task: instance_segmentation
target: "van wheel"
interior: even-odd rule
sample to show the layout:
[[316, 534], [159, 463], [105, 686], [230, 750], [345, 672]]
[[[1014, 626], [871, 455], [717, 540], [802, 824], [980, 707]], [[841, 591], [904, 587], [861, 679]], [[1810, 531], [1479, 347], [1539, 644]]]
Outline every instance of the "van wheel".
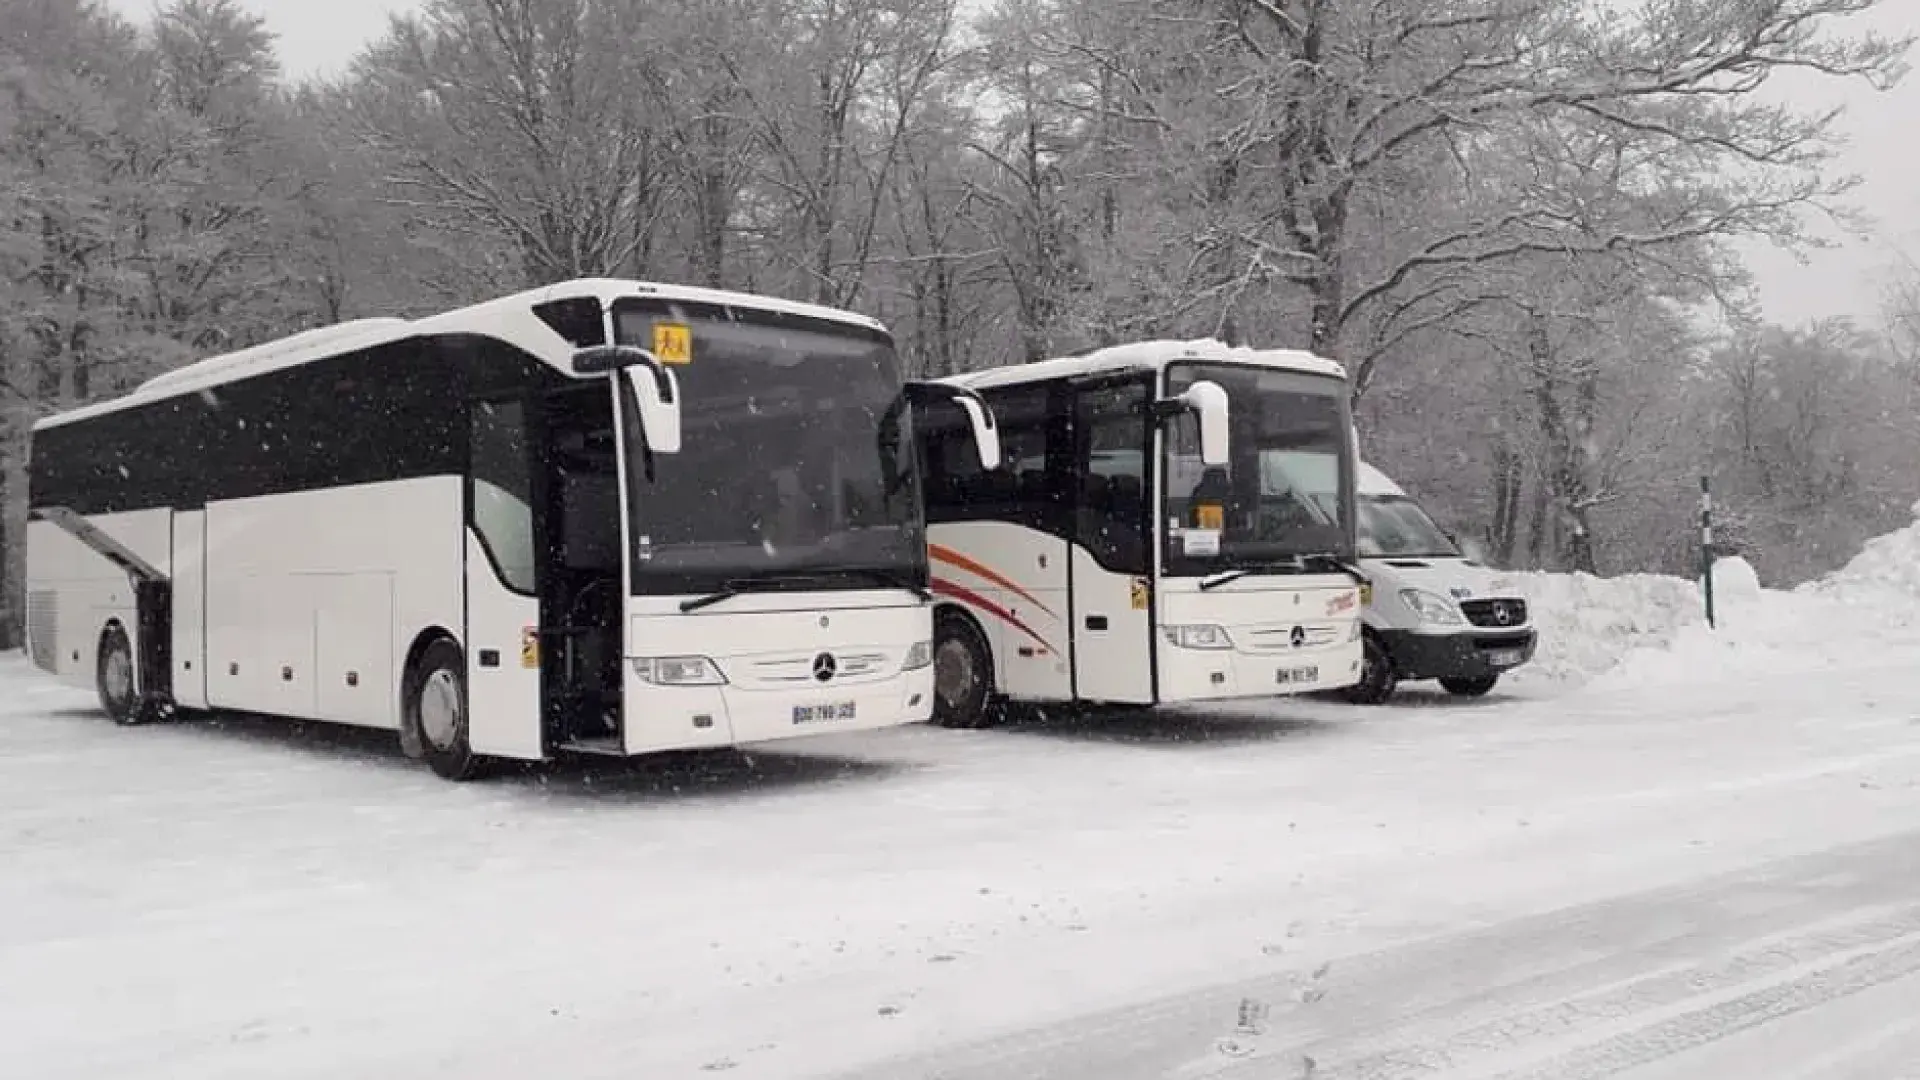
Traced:
[[1375, 637], [1370, 633], [1363, 636], [1363, 659], [1359, 681], [1343, 692], [1348, 703], [1363, 705], [1377, 705], [1386, 702], [1395, 692], [1397, 680], [1390, 657]]
[[477, 778], [482, 773], [483, 759], [473, 753], [469, 743], [468, 698], [465, 684], [463, 652], [452, 641], [442, 638], [425, 647], [409, 674], [404, 698], [406, 713], [404, 720], [418, 737], [421, 750], [433, 772], [447, 780], [462, 781]]
[[128, 726], [142, 723], [152, 715], [139, 698], [135, 677], [134, 659], [128, 637], [123, 627], [116, 622], [108, 625], [102, 633], [97, 653], [96, 686], [102, 708], [115, 723]]
[[1442, 687], [1449, 693], [1456, 696], [1474, 698], [1484, 696], [1494, 688], [1500, 678], [1497, 674], [1476, 678], [1444, 678], [1439, 680]]
[[979, 728], [991, 725], [992, 664], [984, 641], [970, 622], [958, 616], [948, 614], [937, 617], [934, 641], [934, 682], [933, 723], [952, 728]]

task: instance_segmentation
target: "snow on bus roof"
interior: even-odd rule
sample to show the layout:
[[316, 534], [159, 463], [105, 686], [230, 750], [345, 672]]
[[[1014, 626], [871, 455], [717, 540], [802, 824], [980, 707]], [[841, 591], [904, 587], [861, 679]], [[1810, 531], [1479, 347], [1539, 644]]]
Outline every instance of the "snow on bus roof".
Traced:
[[1053, 378], [1080, 376], [1120, 371], [1156, 370], [1173, 363], [1194, 360], [1267, 366], [1345, 378], [1347, 373], [1339, 364], [1307, 351], [1288, 349], [1255, 349], [1243, 346], [1231, 346], [1214, 339], [1177, 340], [1159, 339], [1116, 345], [1080, 355], [1011, 365], [948, 376], [938, 381], [978, 389]]
[[333, 355], [429, 335], [472, 334], [493, 337], [517, 346], [557, 367], [573, 354], [573, 346], [534, 315], [533, 307], [556, 299], [593, 297], [606, 304], [618, 298], [643, 297], [722, 305], [822, 319], [887, 332], [881, 322], [860, 314], [802, 302], [709, 288], [610, 278], [583, 278], [536, 288], [414, 320], [389, 317], [360, 319], [305, 331], [228, 353], [209, 357], [151, 378], [128, 394], [41, 419], [34, 429], [56, 426], [149, 402], [216, 387], [245, 377], [288, 368]]

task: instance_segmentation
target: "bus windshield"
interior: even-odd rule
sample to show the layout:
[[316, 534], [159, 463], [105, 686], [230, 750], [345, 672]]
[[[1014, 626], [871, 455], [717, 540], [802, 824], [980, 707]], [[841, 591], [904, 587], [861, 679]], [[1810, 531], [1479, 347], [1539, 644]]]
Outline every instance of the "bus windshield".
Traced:
[[1165, 569], [1172, 576], [1206, 575], [1229, 569], [1263, 569], [1314, 554], [1350, 558], [1354, 549], [1348, 438], [1350, 427], [1345, 384], [1325, 376], [1250, 365], [1194, 363], [1169, 366], [1166, 393], [1172, 397], [1200, 378], [1217, 382], [1230, 398], [1230, 464], [1211, 468], [1201, 465], [1197, 420], [1191, 415], [1178, 416], [1169, 427], [1165, 447]]
[[875, 580], [892, 579], [920, 588], [926, 584], [926, 545], [910, 423], [891, 339], [880, 332], [834, 322], [703, 304], [628, 300], [615, 304], [616, 339], [653, 350], [674, 365], [682, 396], [682, 445], [675, 455], [648, 454], [633, 406], [624, 407], [630, 500], [633, 591], [647, 595], [720, 591], [745, 578], [804, 577], [824, 588], [875, 588]]

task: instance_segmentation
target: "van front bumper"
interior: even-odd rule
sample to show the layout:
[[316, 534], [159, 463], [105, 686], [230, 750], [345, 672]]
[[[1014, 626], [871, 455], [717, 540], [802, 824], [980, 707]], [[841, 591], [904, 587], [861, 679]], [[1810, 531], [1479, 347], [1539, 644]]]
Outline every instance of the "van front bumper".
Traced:
[[1376, 632], [1392, 661], [1396, 677], [1403, 680], [1444, 679], [1478, 679], [1501, 675], [1530, 661], [1537, 648], [1537, 632], [1528, 628], [1490, 633], [1467, 632], [1439, 635], [1418, 633], [1408, 630], [1382, 630]]

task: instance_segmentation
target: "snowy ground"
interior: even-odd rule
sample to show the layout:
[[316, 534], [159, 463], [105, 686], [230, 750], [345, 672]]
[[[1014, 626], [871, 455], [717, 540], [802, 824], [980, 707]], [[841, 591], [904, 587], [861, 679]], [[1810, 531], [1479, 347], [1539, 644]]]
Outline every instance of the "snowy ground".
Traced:
[[1558, 625], [1596, 623], [1503, 697], [1464, 705], [1415, 692], [1384, 710], [1290, 701], [1232, 715], [1136, 715], [980, 732], [907, 729], [744, 755], [708, 755], [613, 768], [567, 765], [463, 787], [435, 781], [375, 734], [248, 720], [119, 730], [12, 659], [0, 666], [0, 1077], [194, 1077], [896, 1077], [1801, 1076], [1920, 1077], [1920, 901], [1920, 647], [1902, 622], [1864, 625], [1854, 611], [1898, 612], [1908, 586], [1891, 571], [1792, 594], [1751, 595], [1718, 636], [1657, 610], [1605, 613], [1663, 585], [1559, 582], [1578, 605], [1539, 595]]

